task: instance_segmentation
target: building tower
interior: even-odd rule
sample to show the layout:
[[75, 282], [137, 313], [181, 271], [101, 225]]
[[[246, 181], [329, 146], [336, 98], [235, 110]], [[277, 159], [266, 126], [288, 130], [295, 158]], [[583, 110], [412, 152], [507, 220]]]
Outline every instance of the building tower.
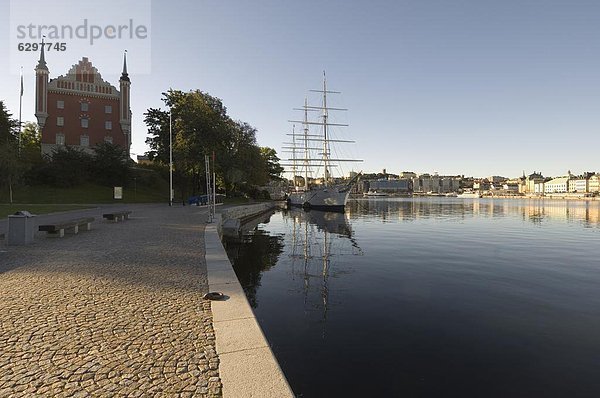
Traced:
[[126, 140], [127, 145], [126, 146], [127, 153], [129, 154], [131, 143], [131, 122], [130, 99], [130, 87], [131, 83], [127, 71], [126, 54], [126, 50], [124, 55], [122, 75], [119, 80], [120, 86], [120, 122], [121, 128]]
[[43, 129], [48, 115], [48, 106], [47, 101], [49, 73], [45, 59], [44, 48], [44, 40], [42, 40], [40, 58], [35, 69], [36, 75], [35, 107], [35, 113], [40, 129]]

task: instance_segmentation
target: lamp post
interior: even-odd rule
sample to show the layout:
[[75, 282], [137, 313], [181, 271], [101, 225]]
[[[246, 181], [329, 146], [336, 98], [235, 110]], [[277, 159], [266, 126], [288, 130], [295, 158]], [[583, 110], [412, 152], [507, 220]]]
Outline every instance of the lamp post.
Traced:
[[169, 153], [170, 165], [169, 170], [170, 168], [169, 176], [170, 174], [169, 193], [169, 206], [172, 206], [173, 200], [173, 169], [172, 146], [172, 109], [170, 109], [169, 118]]

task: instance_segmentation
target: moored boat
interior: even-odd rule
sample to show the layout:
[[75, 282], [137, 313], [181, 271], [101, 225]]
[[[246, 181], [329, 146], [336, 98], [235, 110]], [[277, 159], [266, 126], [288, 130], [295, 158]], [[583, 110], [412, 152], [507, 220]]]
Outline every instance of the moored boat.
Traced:
[[471, 191], [465, 191], [457, 195], [458, 198], [481, 198], [481, 194], [479, 192]]

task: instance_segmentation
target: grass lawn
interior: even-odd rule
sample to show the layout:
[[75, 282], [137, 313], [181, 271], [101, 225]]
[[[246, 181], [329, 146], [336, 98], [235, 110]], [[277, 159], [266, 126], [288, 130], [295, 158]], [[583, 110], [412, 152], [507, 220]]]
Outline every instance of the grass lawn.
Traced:
[[[60, 188], [48, 186], [17, 186], [13, 188], [13, 203], [44, 204], [88, 204], [111, 203], [146, 203], [168, 201], [168, 187], [163, 193], [156, 189], [143, 186], [131, 187], [125, 187], [123, 190], [123, 200], [117, 200], [113, 199], [113, 188], [109, 187], [92, 184], [85, 184], [80, 186], [69, 188]], [[3, 189], [0, 193], [0, 203], [8, 203], [9, 201], [7, 189]]]
[[0, 204], [0, 219], [4, 219], [9, 215], [13, 214], [18, 211], [25, 210], [35, 215], [41, 214], [45, 214], [64, 211], [73, 210], [77, 210], [89, 208], [93, 206], [79, 205], [63, 205], [41, 204], [29, 204], [25, 205], [21, 204]]

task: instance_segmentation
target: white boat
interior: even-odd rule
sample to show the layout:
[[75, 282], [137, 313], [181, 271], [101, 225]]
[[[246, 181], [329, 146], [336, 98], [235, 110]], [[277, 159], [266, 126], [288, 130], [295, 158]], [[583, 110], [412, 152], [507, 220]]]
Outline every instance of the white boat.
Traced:
[[479, 192], [471, 191], [465, 191], [457, 195], [458, 198], [481, 198], [481, 194]]
[[[322, 106], [309, 106], [306, 99], [303, 108], [297, 109], [304, 111], [304, 121], [291, 120], [290, 122], [303, 124], [303, 133], [297, 135], [293, 129], [291, 147], [284, 147], [291, 150], [293, 157], [287, 160], [291, 162], [293, 187], [287, 198], [288, 205], [330, 211], [343, 211], [348, 199], [350, 192], [360, 173], [352, 179], [346, 183], [336, 183], [332, 176], [332, 170], [339, 166], [343, 162], [359, 162], [363, 160], [331, 158], [331, 144], [350, 143], [354, 141], [331, 139], [329, 128], [333, 126], [348, 126], [344, 124], [334, 123], [329, 122], [329, 111], [345, 111], [346, 109], [327, 107], [327, 94], [340, 92], [327, 90], [327, 85], [324, 72], [322, 90], [311, 90], [322, 94]], [[320, 112], [320, 117], [315, 121], [309, 121], [308, 112]], [[318, 133], [309, 134], [309, 127], [319, 127]], [[318, 174], [320, 178], [312, 178], [313, 184], [310, 183], [311, 177]], [[303, 180], [301, 184], [297, 184], [299, 180]]]
[[456, 197], [459, 195], [455, 192], [449, 192], [451, 193], [446, 193], [445, 196], [448, 197]]
[[390, 195], [388, 194], [383, 192], [379, 192], [375, 190], [373, 191], [369, 190], [368, 192], [363, 193], [363, 196], [366, 197], [386, 197]]

